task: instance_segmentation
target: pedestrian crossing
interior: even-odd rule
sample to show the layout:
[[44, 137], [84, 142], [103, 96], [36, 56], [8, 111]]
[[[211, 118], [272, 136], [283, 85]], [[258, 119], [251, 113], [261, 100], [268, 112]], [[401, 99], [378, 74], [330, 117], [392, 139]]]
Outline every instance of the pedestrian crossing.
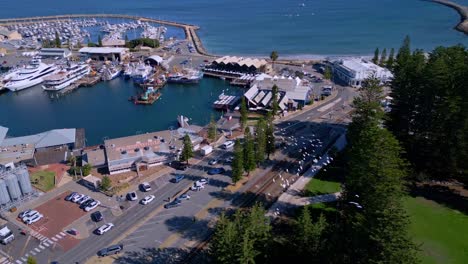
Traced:
[[46, 250], [46, 249], [50, 247], [54, 247], [57, 242], [62, 239], [66, 237], [66, 235], [63, 231], [50, 238], [47, 237], [35, 231], [31, 231], [31, 236], [35, 237], [36, 239], [40, 240], [40, 244], [36, 247], [31, 250], [22, 257], [18, 259], [13, 262], [6, 258], [1, 258], [0, 260], [0, 264], [22, 264], [27, 262], [27, 258], [30, 256], [35, 256]]

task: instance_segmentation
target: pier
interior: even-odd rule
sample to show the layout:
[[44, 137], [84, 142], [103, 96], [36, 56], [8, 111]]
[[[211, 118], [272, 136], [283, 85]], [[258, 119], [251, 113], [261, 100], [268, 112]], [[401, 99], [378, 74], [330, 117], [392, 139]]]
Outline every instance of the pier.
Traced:
[[198, 26], [184, 23], [170, 21], [151, 18], [145, 17], [126, 15], [120, 14], [70, 14], [68, 15], [42, 16], [32, 17], [16, 18], [4, 19], [0, 19], [0, 26], [5, 26], [22, 23], [23, 24], [34, 23], [46, 21], [61, 21], [74, 19], [87, 18], [108, 18], [121, 19], [138, 20], [144, 22], [154, 23], [169, 26], [177, 27], [183, 29], [185, 34], [186, 40], [192, 43], [196, 50], [198, 54], [210, 57], [218, 57], [208, 53], [205, 49], [201, 41], [201, 40], [196, 32], [199, 28]]
[[460, 18], [461, 20], [459, 24], [454, 28], [458, 30], [459, 31], [468, 34], [468, 6], [464, 6], [448, 0], [428, 0], [428, 1], [439, 4], [444, 5], [451, 8], [455, 10], [460, 14]]

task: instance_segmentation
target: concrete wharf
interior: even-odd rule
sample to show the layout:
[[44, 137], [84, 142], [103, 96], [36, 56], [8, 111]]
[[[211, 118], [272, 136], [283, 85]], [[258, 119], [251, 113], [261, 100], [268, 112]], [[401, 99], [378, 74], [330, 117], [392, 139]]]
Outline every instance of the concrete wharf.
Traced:
[[89, 18], [108, 18], [121, 19], [138, 20], [142, 22], [146, 22], [153, 23], [181, 28], [184, 30], [185, 36], [188, 41], [192, 43], [198, 53], [205, 56], [212, 57], [217, 57], [217, 56], [209, 54], [205, 49], [196, 31], [200, 28], [198, 26], [189, 24], [164, 20], [145, 17], [128, 15], [118, 14], [69, 14], [67, 15], [43, 16], [16, 18], [0, 19], [0, 26], [5, 26], [17, 24], [31, 24], [39, 22], [52, 21], [67, 21], [72, 19]]

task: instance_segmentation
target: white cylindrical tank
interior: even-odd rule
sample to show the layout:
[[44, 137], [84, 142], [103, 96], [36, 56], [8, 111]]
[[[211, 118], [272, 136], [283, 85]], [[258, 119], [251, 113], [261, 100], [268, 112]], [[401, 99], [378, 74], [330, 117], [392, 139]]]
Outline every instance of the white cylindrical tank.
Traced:
[[23, 169], [16, 173], [16, 174], [22, 194], [25, 195], [32, 193], [32, 187], [28, 171], [26, 170], [28, 169]]
[[7, 188], [7, 186], [4, 180], [2, 179], [0, 179], [0, 204], [8, 204], [6, 203], [10, 202], [10, 197]]
[[16, 200], [20, 198], [21, 196], [21, 192], [18, 181], [16, 175], [12, 174], [8, 175], [10, 176], [5, 177], [5, 181], [10, 195], [11, 200]]

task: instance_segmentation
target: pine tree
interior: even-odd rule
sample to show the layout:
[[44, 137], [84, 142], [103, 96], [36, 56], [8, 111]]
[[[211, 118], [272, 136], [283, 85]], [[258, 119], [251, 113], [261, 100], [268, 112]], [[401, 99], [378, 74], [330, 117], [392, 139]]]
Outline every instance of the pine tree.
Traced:
[[277, 51], [272, 51], [270, 55], [270, 59], [272, 60], [273, 67], [274, 69], [274, 63], [275, 63], [279, 56]]
[[328, 65], [325, 69], [324, 76], [323, 74], [324, 78], [324, 79], [329, 80], [333, 79], [332, 78], [332, 72], [330, 67]]
[[242, 145], [242, 144], [239, 139], [237, 139], [234, 146], [234, 157], [232, 163], [232, 182], [235, 183], [242, 179], [244, 168], [243, 161], [244, 163], [244, 151]]
[[55, 47], [60, 48], [61, 46], [61, 41], [59, 35], [59, 34], [56, 30], [55, 35]]
[[378, 64], [379, 60], [379, 48], [376, 48], [374, 52], [374, 56], [372, 60], [372, 61], [374, 64]]
[[180, 158], [181, 161], [186, 161], [187, 165], [189, 163], [189, 159], [193, 157], [193, 148], [191, 140], [188, 134], [186, 134], [183, 139], [183, 147], [182, 152]]
[[295, 224], [294, 237], [295, 243], [295, 247], [299, 254], [305, 257], [314, 259], [320, 254], [323, 247], [324, 234], [327, 227], [326, 218], [321, 214], [315, 224], [310, 215], [309, 209], [304, 206], [300, 215]]
[[210, 123], [208, 127], [208, 138], [213, 141], [216, 140], [217, 136], [217, 125], [214, 119], [214, 117], [212, 114], [211, 117]]
[[390, 70], [394, 69], [393, 68], [394, 60], [394, 48], [392, 48], [390, 52], [390, 54], [385, 66], [387, 68]]
[[267, 137], [266, 132], [266, 124], [265, 120], [262, 118], [260, 119], [259, 119], [255, 130], [256, 134], [256, 139], [255, 137], [256, 144], [255, 155], [257, 164], [258, 164], [262, 163], [265, 159], [266, 151]]
[[98, 46], [101, 47], [103, 46], [102, 41], [102, 39], [100, 35], [98, 35]]
[[238, 231], [235, 224], [228, 219], [224, 213], [221, 213], [216, 225], [214, 234], [210, 244], [209, 252], [212, 257], [216, 263], [225, 264], [236, 263], [237, 258], [236, 257], [238, 251], [237, 248], [239, 240], [239, 236]]
[[238, 255], [237, 262], [235, 263], [248, 264], [255, 264], [255, 258], [259, 253], [255, 248], [254, 246], [255, 240], [252, 239], [249, 231], [247, 231], [243, 233], [241, 245], [242, 245], [241, 250]]
[[278, 88], [276, 84], [272, 86], [272, 97], [271, 102], [272, 114], [274, 118], [278, 113], [279, 109], [278, 94]]
[[382, 66], [384, 66], [386, 62], [387, 58], [386, 59], [387, 53], [386, 48], [384, 48], [381, 54], [380, 60], [379, 64]]
[[244, 167], [244, 171], [248, 173], [248, 174], [256, 168], [255, 147], [254, 141], [251, 134], [249, 127], [246, 127], [245, 131], [244, 132], [244, 161], [243, 163]]
[[245, 98], [246, 97], [242, 97], [240, 107], [240, 119], [241, 127], [244, 128], [246, 126], [248, 118], [248, 112], [246, 103]]

